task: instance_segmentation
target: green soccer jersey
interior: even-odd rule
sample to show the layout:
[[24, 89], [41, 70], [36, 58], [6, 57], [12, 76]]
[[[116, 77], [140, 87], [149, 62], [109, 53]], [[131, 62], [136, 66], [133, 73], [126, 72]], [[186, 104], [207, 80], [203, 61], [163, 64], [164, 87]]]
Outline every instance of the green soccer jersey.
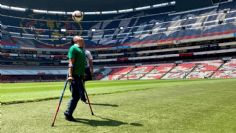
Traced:
[[71, 74], [76, 75], [83, 75], [85, 74], [86, 58], [85, 54], [83, 49], [80, 48], [76, 45], [74, 45], [70, 47], [68, 54], [68, 58], [70, 59], [74, 59], [75, 61], [73, 65], [73, 73]]

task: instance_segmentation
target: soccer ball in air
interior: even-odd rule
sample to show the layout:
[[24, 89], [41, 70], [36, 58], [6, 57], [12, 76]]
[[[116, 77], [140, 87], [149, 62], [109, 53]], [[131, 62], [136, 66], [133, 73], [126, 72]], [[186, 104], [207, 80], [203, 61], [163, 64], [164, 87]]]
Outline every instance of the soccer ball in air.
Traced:
[[78, 23], [82, 21], [83, 17], [83, 13], [82, 12], [77, 10], [78, 11], [74, 11], [72, 14], [72, 19], [76, 22]]

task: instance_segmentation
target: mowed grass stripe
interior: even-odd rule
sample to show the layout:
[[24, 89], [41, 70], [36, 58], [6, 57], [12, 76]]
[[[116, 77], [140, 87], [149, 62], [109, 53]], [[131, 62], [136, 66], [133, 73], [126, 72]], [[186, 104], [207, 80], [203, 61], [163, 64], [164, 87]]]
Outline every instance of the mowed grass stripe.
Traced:
[[[18, 103], [27, 102], [46, 100], [50, 99], [54, 99], [59, 98], [62, 88], [58, 89], [58, 87], [53, 86], [47, 87], [43, 86], [41, 87], [35, 87], [30, 90], [28, 89], [24, 89], [18, 90], [20, 89], [5, 91], [7, 90], [2, 90], [2, 94], [3, 92], [4, 94], [1, 98], [2, 103], [5, 104]], [[114, 87], [108, 86], [108, 87], [103, 84], [103, 86], [102, 87], [90, 88], [89, 86], [88, 92], [90, 95], [107, 94], [121, 92], [129, 91], [133, 91], [143, 89], [150, 89], [150, 87], [152, 87], [156, 86], [156, 83], [151, 83], [153, 84], [148, 83], [149, 88], [144, 88], [147, 86], [140, 83], [138, 84], [132, 85], [134, 84], [128, 84], [117, 86], [112, 86]], [[65, 97], [66, 97], [70, 95], [70, 93], [67, 86], [67, 92], [66, 90]]]
[[[213, 84], [225, 82], [225, 83], [229, 82], [229, 84], [233, 84], [231, 82], [236, 80], [234, 79], [228, 79], [224, 80], [144, 80], [136, 81], [132, 80], [128, 81], [98, 81], [88, 82], [86, 85], [87, 90], [90, 95], [110, 94], [115, 93], [130, 91], [133, 91], [149, 89], [158, 89], [163, 88], [168, 89], [179, 86], [182, 87], [190, 88], [195, 85], [202, 84]], [[64, 83], [62, 82], [49, 82], [47, 83], [34, 83], [37, 84], [33, 87], [32, 88], [33, 84], [31, 83], [27, 83], [3, 84], [5, 88], [4, 89], [0, 89], [0, 93], [4, 95], [1, 96], [1, 101], [4, 105], [5, 104], [28, 102], [46, 100], [51, 99], [55, 99], [60, 97], [63, 87]], [[71, 96], [70, 95], [69, 89], [67, 89], [65, 95], [65, 97]], [[208, 87], [203, 85], [203, 89], [207, 89], [205, 88]], [[8, 86], [13, 89], [7, 89]], [[25, 86], [27, 88], [26, 89], [21, 87]], [[16, 89], [13, 88], [14, 85]], [[29, 85], [30, 87], [27, 86]], [[29, 88], [32, 87], [31, 89]]]
[[[199, 82], [203, 83], [205, 82], [209, 83], [222, 82], [222, 80], [160, 80], [152, 80], [134, 81], [130, 80], [132, 81], [102, 81], [88, 82], [86, 86], [87, 86], [88, 93], [93, 95], [100, 94], [107, 94], [119, 92], [129, 91], [148, 89], [164, 87], [171, 87], [177, 85], [183, 86], [184, 85], [196, 83], [199, 84]], [[10, 84], [11, 86], [15, 85], [17, 89], [10, 89], [7, 91], [6, 89], [0, 90], [1, 93], [4, 94], [1, 98], [1, 102], [4, 104], [11, 103], [15, 103], [31, 101], [37, 101], [46, 99], [52, 99], [57, 98], [60, 96], [63, 85], [63, 82], [48, 82], [44, 83], [40, 83], [41, 85], [42, 86], [38, 87], [39, 83], [36, 83], [37, 87], [30, 88], [26, 88], [18, 89], [17, 87], [27, 86], [28, 85], [32, 86], [32, 83], [26, 84], [28, 83], [22, 83]], [[64, 96], [69, 96], [70, 94], [68, 90], [68, 88]], [[57, 87], [59, 83], [61, 87]], [[6, 88], [6, 86], [8, 84], [4, 84]], [[227, 81], [231, 81], [229, 80], [224, 80]], [[50, 84], [50, 86], [47, 85]], [[46, 85], [46, 87], [43, 86]]]
[[[122, 84], [123, 85], [128, 85], [141, 84], [158, 83], [182, 82], [191, 82], [204, 81], [208, 81], [206, 80], [197, 79], [195, 80], [127, 80], [129, 81], [123, 80], [124, 81], [119, 80], [115, 81], [89, 81], [87, 87], [104, 87], [104, 84], [106, 87], [111, 86], [118, 86]], [[0, 91], [4, 90], [5, 89], [17, 89], [32, 88], [30, 89], [37, 87], [41, 88], [43, 87], [58, 86], [63, 85], [63, 82], [36, 82], [34, 83], [0, 83], [1, 87]], [[220, 80], [218, 79], [210, 79], [213, 80]]]
[[[120, 92], [131, 91], [149, 89], [156, 89], [165, 87], [166, 88], [170, 88], [176, 86], [180, 86], [184, 87], [190, 85], [189, 87], [191, 87], [191, 85], [198, 84], [214, 84], [218, 82], [230, 82], [236, 80], [234, 79], [228, 79], [224, 80], [143, 80], [137, 81], [139, 80], [119, 81], [98, 81], [88, 82], [86, 85], [87, 90], [90, 95], [105, 94], [115, 93]], [[36, 86], [33, 86], [33, 83], [24, 83], [6, 84], [2, 84], [4, 89], [0, 89], [0, 93], [4, 95], [1, 96], [1, 101], [3, 104], [8, 103], [12, 103], [16, 102], [17, 103], [22, 102], [33, 101], [33, 100], [37, 101], [47, 99], [52, 99], [60, 97], [61, 92], [64, 86], [64, 82], [46, 82], [44, 83], [35, 83]], [[68, 88], [65, 94], [66, 97], [71, 95]], [[9, 84], [9, 86], [13, 88], [11, 88], [7, 89]], [[12, 87], [15, 86], [15, 88]]]
[[[47, 90], [45, 91], [51, 90], [46, 88], [50, 88], [52, 89], [57, 87], [57, 90], [65, 84], [62, 82], [39, 82], [41, 83], [36, 82], [34, 83], [0, 83], [1, 86], [0, 91], [1, 93], [16, 92], [33, 91], [40, 90], [40, 91]], [[141, 85], [153, 83], [157, 84], [158, 83], [164, 83], [183, 82], [196, 82], [200, 81], [204, 82], [209, 80], [129, 80], [127, 81], [90, 81], [85, 85], [89, 88], [98, 88], [119, 86], [130, 85]], [[214, 79], [215, 81], [220, 80], [218, 79]], [[30, 90], [27, 90], [28, 89]]]

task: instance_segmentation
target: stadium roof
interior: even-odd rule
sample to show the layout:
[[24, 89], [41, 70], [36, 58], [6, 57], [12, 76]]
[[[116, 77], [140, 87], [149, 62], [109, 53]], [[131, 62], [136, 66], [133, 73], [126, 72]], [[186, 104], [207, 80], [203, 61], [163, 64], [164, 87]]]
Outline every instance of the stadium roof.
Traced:
[[72, 11], [76, 10], [87, 11], [109, 11], [116, 10], [133, 8], [146, 6], [164, 3], [174, 1], [176, 1], [176, 10], [180, 11], [182, 10], [186, 10], [203, 7], [210, 6], [214, 3], [212, 2], [217, 2], [217, 0], [1, 0], [1, 4], [2, 4], [10, 6], [14, 6], [27, 8], [34, 9], [46, 10], [61, 11]]

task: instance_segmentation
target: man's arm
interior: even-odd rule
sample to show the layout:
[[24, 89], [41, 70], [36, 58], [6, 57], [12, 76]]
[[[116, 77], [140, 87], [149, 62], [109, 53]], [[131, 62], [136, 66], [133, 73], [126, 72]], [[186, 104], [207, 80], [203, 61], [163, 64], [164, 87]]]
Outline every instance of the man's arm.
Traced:
[[88, 61], [91, 74], [92, 78], [93, 76], [93, 58], [91, 52], [87, 50]]
[[73, 58], [71, 59], [69, 59], [68, 72], [68, 79], [66, 80], [71, 81], [73, 80], [72, 73], [73, 75], [73, 65], [75, 61]]
[[92, 78], [94, 73], [93, 70], [93, 61], [90, 57], [89, 61], [89, 65]]

